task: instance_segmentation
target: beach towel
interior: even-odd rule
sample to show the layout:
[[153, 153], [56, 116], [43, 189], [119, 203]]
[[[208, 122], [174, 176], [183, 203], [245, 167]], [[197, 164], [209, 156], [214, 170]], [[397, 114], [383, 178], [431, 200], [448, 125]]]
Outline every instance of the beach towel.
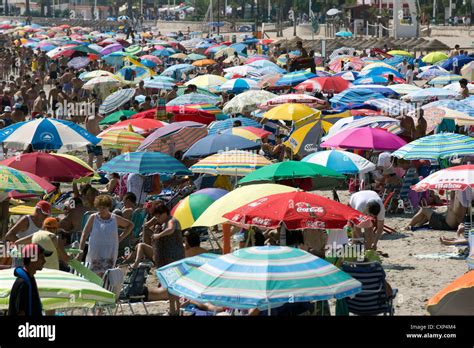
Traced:
[[414, 255], [416, 259], [458, 259], [460, 260], [465, 259], [465, 256], [460, 256], [458, 252], [441, 252], [439, 253], [438, 253]]

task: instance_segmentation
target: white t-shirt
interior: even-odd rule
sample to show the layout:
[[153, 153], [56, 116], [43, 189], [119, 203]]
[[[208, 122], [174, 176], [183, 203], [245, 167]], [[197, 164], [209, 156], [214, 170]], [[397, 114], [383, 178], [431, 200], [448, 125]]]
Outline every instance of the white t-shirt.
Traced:
[[355, 193], [351, 196], [349, 205], [353, 208], [365, 214], [365, 210], [368, 203], [372, 201], [379, 203], [381, 209], [377, 217], [378, 220], [383, 221], [385, 218], [385, 210], [383, 202], [379, 195], [374, 191], [368, 190], [364, 190]]
[[133, 173], [128, 175], [126, 186], [127, 186], [127, 190], [128, 192], [132, 192], [136, 195], [138, 204], [142, 204], [145, 202], [146, 198], [146, 194], [144, 191], [144, 181], [145, 183], [144, 177], [138, 174]]
[[405, 73], [406, 83], [409, 84], [413, 83], [413, 81], [414, 73], [412, 69], [410, 69]]

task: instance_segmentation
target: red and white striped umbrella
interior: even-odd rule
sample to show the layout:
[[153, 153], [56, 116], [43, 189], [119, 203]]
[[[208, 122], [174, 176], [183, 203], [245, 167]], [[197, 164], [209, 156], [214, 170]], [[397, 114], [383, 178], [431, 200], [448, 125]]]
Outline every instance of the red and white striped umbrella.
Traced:
[[411, 187], [414, 190], [419, 192], [429, 190], [465, 190], [469, 188], [474, 188], [474, 165], [461, 165], [459, 166], [452, 167], [438, 171], [430, 175], [415, 185]]

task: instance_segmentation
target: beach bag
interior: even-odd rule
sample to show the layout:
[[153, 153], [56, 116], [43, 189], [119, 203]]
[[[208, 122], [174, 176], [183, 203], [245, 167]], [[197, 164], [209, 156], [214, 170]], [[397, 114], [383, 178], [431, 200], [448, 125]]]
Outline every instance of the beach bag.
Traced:
[[144, 264], [140, 264], [138, 268], [131, 270], [127, 275], [124, 281], [124, 285], [120, 294], [120, 300], [130, 300], [130, 302], [139, 301], [140, 297], [144, 296], [145, 290], [145, 284], [150, 268], [149, 266]]

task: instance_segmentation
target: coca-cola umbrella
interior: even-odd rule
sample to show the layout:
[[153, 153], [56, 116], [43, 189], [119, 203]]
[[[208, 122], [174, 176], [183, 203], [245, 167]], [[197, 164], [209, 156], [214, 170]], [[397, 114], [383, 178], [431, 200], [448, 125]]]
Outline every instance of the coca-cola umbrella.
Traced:
[[252, 226], [267, 229], [279, 228], [282, 224], [289, 230], [316, 229], [342, 229], [349, 222], [358, 226], [370, 220], [371, 218], [350, 207], [330, 199], [314, 194], [301, 191], [280, 193], [267, 196], [257, 199], [223, 215], [223, 217], [227, 219], [233, 224], [245, 228]]
[[464, 190], [468, 189], [472, 190], [474, 187], [474, 165], [469, 164], [465, 165], [456, 166], [438, 171], [428, 176], [410, 188], [416, 191], [437, 190]]
[[[208, 125], [215, 121], [216, 119], [215, 115], [207, 111], [183, 105], [177, 106], [166, 106], [166, 112], [173, 114], [172, 122], [182, 122], [187, 121], [196, 122]], [[156, 114], [157, 109], [153, 108], [136, 114], [132, 116], [132, 119], [138, 119], [143, 118], [154, 119]]]

